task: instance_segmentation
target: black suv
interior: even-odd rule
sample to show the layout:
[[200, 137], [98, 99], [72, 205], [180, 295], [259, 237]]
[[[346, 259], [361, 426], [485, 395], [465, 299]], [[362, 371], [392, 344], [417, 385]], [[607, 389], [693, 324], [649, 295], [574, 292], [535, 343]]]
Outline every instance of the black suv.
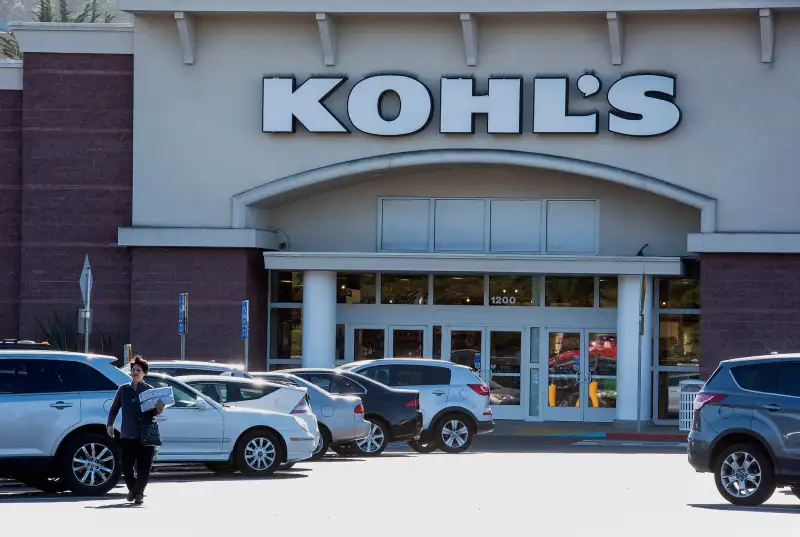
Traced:
[[695, 398], [692, 427], [688, 440], [688, 462], [699, 472], [713, 472], [718, 491], [729, 502], [736, 505], [757, 506], [769, 499], [777, 487], [790, 486], [795, 495], [800, 496], [800, 354], [784, 355], [772, 355], [723, 361]]

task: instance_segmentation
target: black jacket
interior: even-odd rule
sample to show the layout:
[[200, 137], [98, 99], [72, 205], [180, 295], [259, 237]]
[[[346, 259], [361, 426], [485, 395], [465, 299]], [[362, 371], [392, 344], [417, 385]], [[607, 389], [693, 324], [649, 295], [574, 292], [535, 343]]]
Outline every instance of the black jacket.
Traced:
[[139, 395], [146, 390], [152, 389], [154, 387], [142, 381], [138, 383], [136, 391], [131, 384], [125, 384], [119, 387], [116, 394], [111, 407], [108, 418], [107, 425], [112, 427], [120, 410], [122, 411], [122, 422], [120, 434], [120, 438], [141, 440], [141, 425], [152, 423], [155, 416], [159, 414], [155, 409], [142, 413], [139, 399]]

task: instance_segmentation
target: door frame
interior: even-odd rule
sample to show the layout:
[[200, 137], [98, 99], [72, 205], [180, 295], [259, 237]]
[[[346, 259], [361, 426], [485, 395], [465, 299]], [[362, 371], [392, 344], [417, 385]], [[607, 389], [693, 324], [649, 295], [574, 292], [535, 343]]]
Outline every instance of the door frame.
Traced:
[[[589, 384], [592, 378], [586, 373], [589, 373], [589, 335], [593, 333], [598, 334], [617, 334], [617, 330], [587, 328], [545, 327], [543, 331], [542, 343], [543, 353], [547, 362], [547, 377], [543, 384], [547, 386], [547, 393], [545, 397], [543, 417], [547, 421], [565, 421], [601, 423], [612, 422], [616, 419], [617, 407], [609, 408], [593, 408], [587, 405], [589, 398]], [[549, 363], [549, 334], [560, 333], [580, 333], [580, 365], [579, 396], [581, 403], [579, 407], [549, 407], [550, 372]]]

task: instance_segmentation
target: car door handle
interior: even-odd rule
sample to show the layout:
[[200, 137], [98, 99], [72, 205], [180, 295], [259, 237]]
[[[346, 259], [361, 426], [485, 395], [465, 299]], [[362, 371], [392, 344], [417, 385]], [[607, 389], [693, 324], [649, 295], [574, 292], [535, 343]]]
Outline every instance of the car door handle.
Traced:
[[445, 393], [447, 392], [437, 390], [437, 391], [432, 392], [433, 394], [439, 396], [447, 394]]
[[51, 407], [56, 408], [60, 410], [66, 408], [73, 407], [73, 403], [68, 403], [61, 401], [56, 402], [50, 405]]
[[767, 410], [771, 412], [781, 411], [783, 407], [779, 407], [781, 406], [777, 404], [772, 403], [774, 404], [763, 405], [762, 408]]

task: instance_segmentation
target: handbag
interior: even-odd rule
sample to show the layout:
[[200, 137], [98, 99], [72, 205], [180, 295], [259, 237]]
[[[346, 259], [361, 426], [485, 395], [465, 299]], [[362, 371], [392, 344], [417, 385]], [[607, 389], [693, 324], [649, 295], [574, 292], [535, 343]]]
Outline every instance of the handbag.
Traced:
[[162, 444], [160, 437], [160, 431], [157, 422], [154, 421], [148, 424], [143, 424], [140, 426], [141, 432], [141, 441], [142, 445], [150, 447], [160, 447]]

